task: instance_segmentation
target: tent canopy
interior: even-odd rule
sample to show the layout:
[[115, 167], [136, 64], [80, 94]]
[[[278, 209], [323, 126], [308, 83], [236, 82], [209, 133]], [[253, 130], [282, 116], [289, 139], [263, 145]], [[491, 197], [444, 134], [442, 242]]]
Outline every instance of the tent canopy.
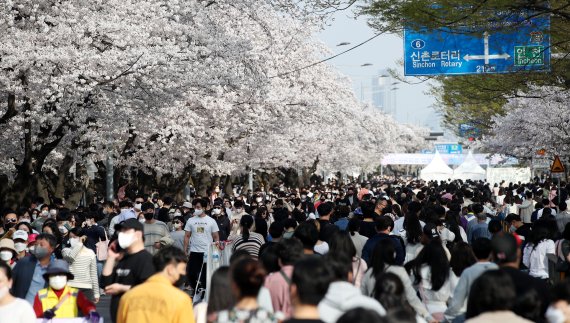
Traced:
[[449, 179], [453, 177], [453, 171], [444, 161], [436, 150], [434, 157], [428, 165], [420, 171], [420, 179], [427, 181], [444, 181]]
[[486, 180], [486, 172], [478, 163], [475, 159], [471, 151], [470, 151], [465, 159], [463, 163], [454, 170], [453, 178], [463, 180]]

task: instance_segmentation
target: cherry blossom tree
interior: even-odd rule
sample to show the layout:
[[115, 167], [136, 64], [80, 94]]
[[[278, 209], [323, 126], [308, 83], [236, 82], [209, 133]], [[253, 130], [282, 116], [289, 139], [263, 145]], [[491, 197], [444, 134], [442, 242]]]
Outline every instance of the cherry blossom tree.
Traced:
[[410, 149], [417, 132], [358, 102], [344, 78], [327, 65], [306, 66], [329, 54], [326, 48], [312, 37], [322, 24], [322, 17], [314, 13], [315, 7], [295, 5], [286, 0], [164, 1], [157, 0], [129, 1], [118, 0], [106, 1], [76, 0], [60, 2], [44, 0], [6, 0], [0, 6], [0, 138], [0, 174], [4, 174], [1, 195], [17, 200], [56, 185], [59, 194], [71, 168], [75, 170], [77, 185], [87, 185], [85, 167], [92, 161], [102, 173], [105, 159], [112, 155], [120, 176], [133, 170], [158, 175], [171, 174], [184, 183], [192, 172], [200, 171], [217, 175], [242, 173], [250, 169], [269, 171], [282, 167], [302, 168], [312, 166], [317, 159], [328, 170], [342, 170], [352, 167], [371, 170], [378, 164], [382, 153], [398, 149]]
[[570, 157], [570, 117], [568, 113], [568, 104], [570, 100], [570, 91], [562, 88], [551, 86], [531, 86], [529, 91], [525, 93], [519, 93], [517, 97], [510, 99], [504, 107], [505, 115], [493, 117], [492, 135], [484, 139], [482, 143], [483, 147], [495, 153], [527, 158], [534, 156], [538, 150], [545, 149], [549, 155], [558, 155], [566, 157]]

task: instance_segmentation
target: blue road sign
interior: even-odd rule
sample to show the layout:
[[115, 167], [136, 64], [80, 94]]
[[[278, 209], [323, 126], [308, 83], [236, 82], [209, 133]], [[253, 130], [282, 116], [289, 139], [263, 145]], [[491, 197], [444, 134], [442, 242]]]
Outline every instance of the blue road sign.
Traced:
[[458, 144], [435, 144], [435, 147], [437, 151], [441, 154], [462, 154], [462, 145]]
[[470, 137], [477, 138], [481, 137], [481, 131], [478, 127], [471, 123], [464, 123], [459, 125], [459, 136], [463, 138], [468, 138]]
[[433, 30], [421, 29], [417, 31], [410, 28], [404, 29], [404, 71], [406, 76], [453, 75], [489, 73], [508, 73], [522, 71], [550, 71], [550, 18], [541, 16], [527, 19], [523, 16], [514, 17], [510, 16], [504, 17], [497, 16], [490, 20], [486, 27], [465, 27], [452, 29], [444, 28]]

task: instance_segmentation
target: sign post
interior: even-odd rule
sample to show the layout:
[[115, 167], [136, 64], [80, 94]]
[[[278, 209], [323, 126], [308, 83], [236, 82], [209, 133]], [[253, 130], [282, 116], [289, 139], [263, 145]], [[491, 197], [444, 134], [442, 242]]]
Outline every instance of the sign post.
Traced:
[[518, 15], [491, 15], [487, 24], [483, 26], [467, 26], [451, 28], [440, 28], [433, 30], [426, 28], [404, 28], [404, 75], [409, 76], [456, 75], [492, 73], [511, 73], [521, 71], [550, 71], [550, 18], [546, 16], [534, 16], [529, 13]]
[[557, 192], [558, 198], [558, 202], [560, 205], [561, 199], [561, 191], [560, 184], [561, 186], [561, 181], [560, 179], [565, 172], [565, 168], [559, 157], [560, 156], [555, 156], [553, 163], [550, 168], [551, 173], [552, 177], [554, 177], [558, 178], [558, 194]]

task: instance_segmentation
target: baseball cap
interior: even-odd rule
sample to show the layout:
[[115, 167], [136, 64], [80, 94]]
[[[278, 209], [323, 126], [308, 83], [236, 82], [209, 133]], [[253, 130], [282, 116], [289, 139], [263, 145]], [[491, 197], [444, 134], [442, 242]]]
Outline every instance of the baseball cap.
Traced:
[[36, 242], [36, 237], [37, 239], [38, 234], [34, 233], [28, 235], [28, 244], [30, 244]]
[[134, 229], [135, 231], [139, 231], [144, 232], [144, 227], [142, 223], [136, 219], [135, 218], [131, 218], [121, 222], [114, 227], [116, 231], [120, 231], [124, 229]]
[[28, 240], [28, 233], [26, 231], [22, 230], [19, 230], [15, 231], [12, 237], [13, 240], [20, 239], [26, 241]]
[[435, 238], [439, 237], [439, 233], [435, 224], [431, 223], [427, 223], [423, 228], [423, 233], [429, 237], [431, 238]]
[[193, 207], [191, 202], [186, 201], [182, 204], [182, 208], [192, 209]]

